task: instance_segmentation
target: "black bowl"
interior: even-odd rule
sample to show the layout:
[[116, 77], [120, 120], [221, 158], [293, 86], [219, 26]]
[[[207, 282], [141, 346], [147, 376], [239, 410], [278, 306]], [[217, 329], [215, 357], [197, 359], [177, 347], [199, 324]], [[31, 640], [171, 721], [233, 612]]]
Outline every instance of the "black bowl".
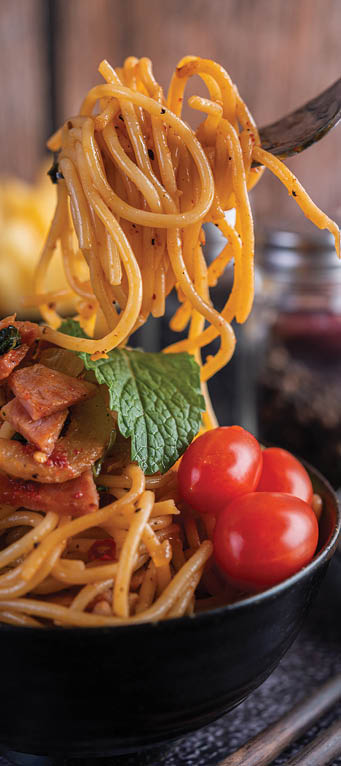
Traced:
[[323, 498], [324, 506], [321, 522], [318, 552], [310, 564], [295, 575], [271, 589], [228, 606], [195, 616], [137, 625], [108, 628], [78, 629], [53, 628], [45, 630], [1, 625], [0, 630], [1, 686], [0, 744], [3, 752], [77, 756], [109, 755], [134, 751], [179, 737], [212, 721], [239, 703], [269, 675], [293, 641], [336, 547], [340, 526], [340, 514], [335, 496], [330, 486], [315, 470], [310, 470], [315, 489]]

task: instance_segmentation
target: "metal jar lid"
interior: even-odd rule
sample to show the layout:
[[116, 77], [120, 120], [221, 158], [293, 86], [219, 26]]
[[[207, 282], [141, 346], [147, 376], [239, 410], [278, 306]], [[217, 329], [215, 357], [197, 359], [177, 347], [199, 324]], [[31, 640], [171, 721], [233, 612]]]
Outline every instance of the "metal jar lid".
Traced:
[[287, 225], [279, 227], [273, 226], [263, 228], [256, 233], [256, 265], [262, 272], [284, 281], [294, 281], [298, 283], [315, 284], [319, 282], [332, 282], [340, 286], [341, 282], [341, 262], [336, 255], [334, 238], [329, 231], [318, 229], [309, 222], [302, 223], [300, 227]]

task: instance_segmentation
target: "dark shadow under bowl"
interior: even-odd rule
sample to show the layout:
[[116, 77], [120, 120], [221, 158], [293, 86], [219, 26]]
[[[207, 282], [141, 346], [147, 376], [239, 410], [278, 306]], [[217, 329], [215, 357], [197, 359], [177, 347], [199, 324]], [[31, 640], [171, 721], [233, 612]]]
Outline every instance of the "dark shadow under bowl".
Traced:
[[309, 565], [291, 578], [265, 592], [208, 613], [147, 624], [109, 628], [78, 629], [56, 628], [45, 630], [2, 625], [0, 629], [1, 685], [0, 745], [2, 750], [43, 755], [107, 755], [133, 751], [178, 737], [209, 723], [236, 705], [265, 680], [294, 640], [335, 549], [340, 528], [340, 514], [335, 496], [330, 486], [315, 470], [310, 469], [314, 487], [323, 499], [323, 515], [321, 520], [318, 553]]

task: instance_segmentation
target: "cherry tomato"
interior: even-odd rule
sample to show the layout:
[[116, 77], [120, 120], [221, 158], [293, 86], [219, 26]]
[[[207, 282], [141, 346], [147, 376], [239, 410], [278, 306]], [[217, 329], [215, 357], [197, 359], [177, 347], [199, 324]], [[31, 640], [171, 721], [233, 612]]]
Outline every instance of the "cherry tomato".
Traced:
[[313, 487], [309, 476], [303, 465], [289, 452], [280, 448], [273, 447], [263, 450], [263, 467], [259, 483], [257, 487], [257, 491], [273, 492], [281, 492], [293, 495], [311, 504], [313, 495]]
[[217, 518], [213, 541], [215, 558], [221, 569], [237, 584], [249, 590], [257, 590], [274, 585], [295, 573], [310, 561], [316, 549], [318, 538], [318, 525], [316, 517], [309, 504], [289, 494], [266, 492], [254, 492], [237, 498], [227, 505]]
[[216, 428], [201, 435], [188, 447], [182, 458], [178, 473], [179, 490], [182, 498], [198, 512], [216, 514], [234, 497], [254, 490], [257, 486], [261, 472], [262, 464], [262, 451], [256, 439], [248, 432], [240, 426], [229, 426]]

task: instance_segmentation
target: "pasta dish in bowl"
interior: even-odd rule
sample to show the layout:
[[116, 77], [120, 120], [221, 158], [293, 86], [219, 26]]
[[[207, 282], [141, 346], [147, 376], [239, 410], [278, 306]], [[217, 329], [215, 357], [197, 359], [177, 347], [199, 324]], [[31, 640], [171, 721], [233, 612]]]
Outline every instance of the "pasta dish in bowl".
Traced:
[[[339, 227], [316, 207], [283, 162], [261, 149], [256, 124], [224, 69], [211, 61], [188, 55], [180, 62], [172, 78], [167, 99], [154, 77], [149, 59], [130, 58], [116, 71], [104, 60], [98, 68], [105, 82], [89, 90], [80, 108], [48, 142], [56, 155], [50, 178], [57, 184], [57, 207], [37, 270], [32, 304], [40, 309], [43, 323], [18, 322], [14, 314], [0, 323], [1, 430], [0, 435], [0, 499], [1, 503], [0, 606], [1, 637], [8, 653], [8, 635], [13, 633], [17, 653], [22, 640], [34, 643], [30, 674], [39, 645], [43, 689], [32, 704], [32, 733], [48, 689], [74, 667], [74, 683], [69, 703], [77, 752], [111, 747], [113, 751], [174, 736], [206, 722], [237, 702], [270, 672], [295, 635], [302, 614], [336, 544], [338, 518], [331, 490], [288, 453], [263, 451], [253, 436], [237, 426], [218, 428], [205, 382], [228, 362], [236, 346], [232, 322], [245, 322], [252, 307], [254, 236], [248, 193], [267, 167], [279, 177], [302, 210], [317, 226], [331, 230], [339, 254]], [[112, 684], [119, 677], [122, 707], [113, 736], [102, 707], [85, 737], [84, 682], [80, 680], [80, 664], [90, 652], [93, 671], [91, 700], [98, 682], [103, 699], [109, 701], [100, 679], [105, 667]], [[188, 328], [188, 337], [154, 354], [130, 347], [128, 338], [152, 316], [163, 316], [166, 297], [175, 289], [179, 306], [170, 323], [174, 332]], [[214, 670], [208, 696], [194, 683], [187, 685], [195, 666], [207, 674], [204, 642], [230, 654], [239, 673], [239, 682], [231, 670], [222, 687]], [[64, 320], [57, 311], [61, 295], [45, 288], [45, 279], [57, 246], [61, 249], [69, 294], [77, 314]], [[179, 713], [168, 687], [175, 672], [174, 656], [163, 676], [159, 716], [152, 699], [150, 650], [163, 668], [172, 653], [184, 669]], [[186, 82], [197, 74], [207, 86], [208, 97], [191, 96], [189, 106], [204, 113], [204, 120], [195, 133], [181, 117]], [[227, 241], [219, 255], [207, 266], [202, 250], [205, 222], [215, 223]], [[221, 313], [214, 308], [209, 294], [229, 263], [233, 263], [233, 286]], [[133, 744], [127, 744], [126, 704], [150, 679], [149, 705], [136, 706]], [[237, 634], [245, 635], [262, 614], [261, 638], [252, 635], [254, 651], [260, 655], [258, 668], [250, 668], [251, 647], [246, 639], [243, 648], [243, 673], [236, 657]], [[40, 752], [33, 732], [28, 738], [23, 731], [16, 739], [23, 751]], [[201, 349], [219, 338], [219, 350], [201, 364]], [[225, 211], [235, 208], [236, 225], [227, 223]], [[267, 627], [276, 614], [277, 625], [272, 635]], [[46, 731], [59, 749], [49, 723]]]

